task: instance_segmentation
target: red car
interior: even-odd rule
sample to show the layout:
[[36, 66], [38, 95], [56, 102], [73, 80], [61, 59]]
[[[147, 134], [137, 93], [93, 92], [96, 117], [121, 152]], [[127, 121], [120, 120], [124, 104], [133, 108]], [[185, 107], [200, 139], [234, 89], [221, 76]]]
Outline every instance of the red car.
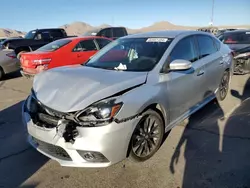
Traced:
[[32, 52], [22, 54], [20, 59], [21, 65], [21, 72], [23, 76], [29, 77], [34, 75], [42, 71], [56, 67], [68, 65], [81, 64], [85, 62], [99, 50], [105, 46], [113, 40], [107, 38], [95, 36], [89, 36], [91, 37], [85, 36], [87, 37], [77, 37], [60, 39], [50, 43]]

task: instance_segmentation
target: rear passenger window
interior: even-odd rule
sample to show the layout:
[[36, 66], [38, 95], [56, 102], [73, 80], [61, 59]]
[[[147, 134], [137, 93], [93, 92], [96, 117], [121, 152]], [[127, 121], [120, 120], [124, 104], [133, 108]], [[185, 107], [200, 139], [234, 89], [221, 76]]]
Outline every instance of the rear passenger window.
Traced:
[[62, 30], [51, 30], [50, 33], [53, 38], [60, 38], [64, 37], [64, 34], [60, 31]]
[[82, 41], [80, 42], [82, 49], [82, 51], [90, 51], [97, 50], [97, 48], [93, 40], [84, 40], [86, 41]]
[[187, 60], [191, 62], [198, 60], [198, 55], [195, 47], [194, 38], [192, 37], [187, 37], [178, 42], [174, 48], [170, 55], [170, 62], [175, 61], [173, 60], [180, 59]]
[[101, 30], [99, 36], [103, 36], [108, 38], [112, 38], [112, 33], [111, 28], [107, 28], [109, 29], [105, 29]]
[[220, 41], [219, 41], [215, 39], [214, 41], [216, 46], [217, 50], [220, 50], [221, 45]]
[[116, 37], [123, 37], [125, 35], [124, 30], [125, 29], [119, 28], [113, 28], [113, 36]]
[[97, 38], [96, 40], [101, 50], [104, 46], [105, 46], [111, 42], [110, 40], [103, 39], [99, 39]]
[[198, 37], [197, 35], [197, 39], [200, 52], [200, 58], [202, 58], [212, 54], [218, 51], [217, 50], [217, 49], [212, 38], [208, 36], [199, 35]]

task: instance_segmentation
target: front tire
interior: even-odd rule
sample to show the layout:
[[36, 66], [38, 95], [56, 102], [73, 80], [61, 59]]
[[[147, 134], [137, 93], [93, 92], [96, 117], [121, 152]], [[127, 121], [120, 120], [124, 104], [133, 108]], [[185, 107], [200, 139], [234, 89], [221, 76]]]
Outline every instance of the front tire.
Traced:
[[129, 158], [133, 161], [138, 162], [142, 162], [152, 157], [158, 150], [161, 145], [163, 138], [165, 130], [164, 127], [164, 123], [162, 118], [159, 113], [153, 110], [149, 109], [144, 113], [143, 114], [141, 119], [137, 125], [132, 136], [131, 140], [131, 144]]
[[229, 89], [230, 77], [230, 73], [229, 71], [225, 71], [221, 80], [218, 90], [217, 94], [217, 98], [219, 101], [223, 101], [226, 97]]

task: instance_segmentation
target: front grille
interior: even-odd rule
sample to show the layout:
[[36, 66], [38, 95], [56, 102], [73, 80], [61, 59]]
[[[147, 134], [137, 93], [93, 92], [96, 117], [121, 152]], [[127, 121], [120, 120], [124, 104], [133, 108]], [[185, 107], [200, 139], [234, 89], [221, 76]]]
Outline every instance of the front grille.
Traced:
[[68, 161], [72, 161], [72, 160], [67, 152], [62, 148], [58, 146], [47, 143], [37, 139], [33, 137], [32, 138], [32, 139], [38, 146], [37, 145], [38, 149], [39, 149], [44, 152], [54, 157], [59, 159]]
[[31, 106], [31, 110], [30, 114], [32, 119], [35, 124], [41, 127], [49, 128], [53, 128], [57, 126], [58, 125], [58, 121], [63, 118], [66, 114], [52, 109], [47, 107], [44, 105], [38, 102], [38, 100], [34, 98], [32, 98]]

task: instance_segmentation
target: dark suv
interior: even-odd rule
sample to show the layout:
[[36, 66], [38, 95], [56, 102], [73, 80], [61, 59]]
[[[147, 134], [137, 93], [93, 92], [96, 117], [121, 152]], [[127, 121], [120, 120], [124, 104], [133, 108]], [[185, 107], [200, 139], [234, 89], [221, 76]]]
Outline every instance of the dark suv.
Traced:
[[250, 30], [236, 30], [234, 31], [227, 31], [218, 36], [217, 36], [219, 40], [223, 42], [223, 43], [228, 45], [233, 51], [245, 48], [249, 46], [250, 46]]
[[2, 48], [9, 49], [13, 49], [18, 58], [20, 58], [21, 53], [33, 51], [55, 40], [68, 37], [64, 29], [58, 28], [53, 28], [49, 29], [38, 29], [30, 31], [26, 34], [24, 38], [22, 38], [8, 39], [3, 42], [2, 43]]
[[126, 28], [122, 27], [105, 27], [107, 28], [102, 28], [89, 31], [83, 34], [83, 36], [90, 36], [92, 35], [97, 36], [101, 36], [113, 39], [113, 40], [124, 36], [128, 35]]

